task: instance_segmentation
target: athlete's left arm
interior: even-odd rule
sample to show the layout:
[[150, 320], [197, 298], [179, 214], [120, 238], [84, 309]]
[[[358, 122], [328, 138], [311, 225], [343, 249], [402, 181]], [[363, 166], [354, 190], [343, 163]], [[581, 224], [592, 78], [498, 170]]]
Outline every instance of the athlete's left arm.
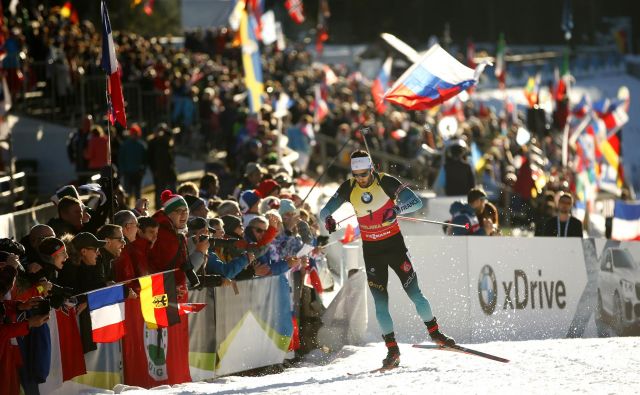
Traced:
[[421, 199], [408, 187], [404, 187], [404, 188], [400, 190], [396, 199], [396, 206], [398, 206], [399, 210], [398, 214], [404, 214], [414, 212], [422, 208], [423, 204]]
[[396, 214], [404, 214], [416, 211], [422, 208], [422, 200], [409, 188], [404, 184], [403, 184], [395, 177], [384, 174], [383, 175], [380, 182], [382, 187], [389, 196], [395, 196], [395, 206], [397, 207]]

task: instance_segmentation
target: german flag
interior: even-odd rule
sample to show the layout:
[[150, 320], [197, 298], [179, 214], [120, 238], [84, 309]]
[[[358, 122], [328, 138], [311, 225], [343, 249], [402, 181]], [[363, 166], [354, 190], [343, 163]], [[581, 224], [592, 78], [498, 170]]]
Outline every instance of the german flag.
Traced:
[[176, 291], [175, 272], [171, 271], [166, 273], [159, 273], [152, 275], [139, 278], [141, 288], [140, 295], [140, 300], [143, 317], [149, 327], [167, 327], [176, 324], [180, 322]]

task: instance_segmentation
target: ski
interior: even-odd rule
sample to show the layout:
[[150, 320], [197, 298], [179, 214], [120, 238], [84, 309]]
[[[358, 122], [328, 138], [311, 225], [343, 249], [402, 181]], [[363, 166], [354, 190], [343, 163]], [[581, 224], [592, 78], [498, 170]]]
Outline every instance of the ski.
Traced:
[[510, 362], [509, 360], [501, 357], [479, 351], [462, 346], [458, 345], [448, 346], [443, 346], [431, 344], [424, 345], [422, 344], [414, 344], [413, 346], [414, 348], [442, 350], [462, 353], [482, 357], [499, 362], [506, 363]]
[[354, 376], [364, 374], [383, 373], [392, 370], [396, 369], [400, 366], [396, 366], [394, 367], [384, 367], [375, 369], [370, 371], [358, 373], [351, 373], [347, 372], [347, 375], [352, 376]]

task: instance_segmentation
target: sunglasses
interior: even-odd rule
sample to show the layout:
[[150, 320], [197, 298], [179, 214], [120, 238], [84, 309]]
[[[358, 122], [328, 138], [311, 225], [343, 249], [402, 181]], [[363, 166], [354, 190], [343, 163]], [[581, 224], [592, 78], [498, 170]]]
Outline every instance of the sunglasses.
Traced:
[[368, 170], [367, 172], [361, 173], [356, 173], [352, 172], [352, 176], [356, 178], [365, 178], [369, 176], [370, 174], [370, 172]]
[[262, 233], [266, 232], [266, 229], [255, 227], [252, 228], [258, 233]]

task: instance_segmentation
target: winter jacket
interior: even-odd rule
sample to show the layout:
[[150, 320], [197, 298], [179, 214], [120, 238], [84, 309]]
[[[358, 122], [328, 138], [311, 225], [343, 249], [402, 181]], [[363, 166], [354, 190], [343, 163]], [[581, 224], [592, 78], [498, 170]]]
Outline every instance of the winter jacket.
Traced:
[[147, 150], [146, 145], [141, 139], [136, 139], [129, 137], [131, 138], [126, 139], [120, 148], [118, 159], [118, 169], [121, 174], [134, 174], [144, 172], [147, 161]]
[[456, 227], [453, 228], [453, 236], [462, 235], [486, 235], [486, 233], [479, 221], [474, 209], [469, 205], [456, 201], [451, 206], [449, 210], [452, 216], [452, 223], [454, 224], [466, 226], [468, 224], [470, 228], [467, 229]]
[[[151, 273], [161, 272], [172, 269], [181, 268], [188, 263], [187, 249], [185, 237], [177, 231], [170, 219], [162, 209], [152, 216], [159, 224], [158, 236], [156, 241], [150, 251], [148, 256], [149, 268]], [[186, 286], [186, 277], [182, 271], [176, 271], [176, 285], [181, 286]], [[184, 300], [178, 302], [186, 302], [186, 295]]]
[[[119, 282], [146, 275], [150, 273], [148, 258], [151, 247], [151, 243], [147, 240], [138, 236], [134, 241], [126, 245], [118, 258], [114, 261], [115, 281]], [[136, 281], [127, 284], [128, 287], [139, 293], [139, 285]]]

